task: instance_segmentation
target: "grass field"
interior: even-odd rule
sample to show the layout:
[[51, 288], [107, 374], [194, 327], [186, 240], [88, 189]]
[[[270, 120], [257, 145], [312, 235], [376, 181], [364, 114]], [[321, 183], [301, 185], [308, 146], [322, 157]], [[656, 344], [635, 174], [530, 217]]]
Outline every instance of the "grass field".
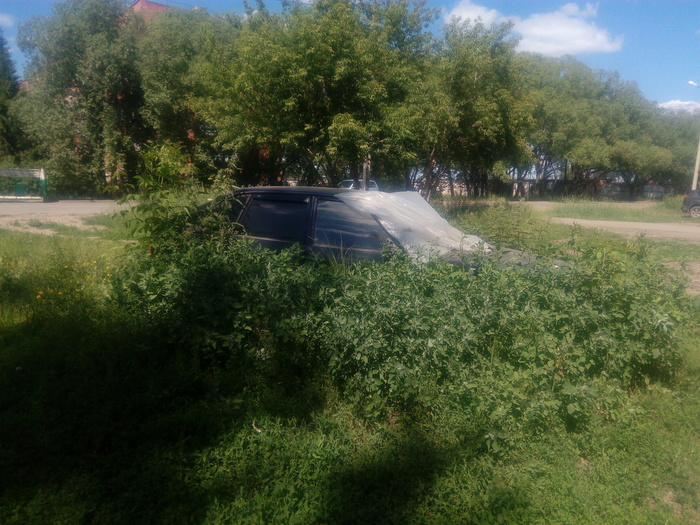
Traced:
[[651, 222], [697, 222], [681, 212], [681, 204], [683, 197], [670, 197], [658, 202], [652, 201], [644, 201], [629, 203], [590, 201], [592, 200], [570, 199], [555, 203], [547, 212], [548, 216], [584, 219], [620, 221]]
[[531, 274], [488, 265], [476, 276], [436, 262], [419, 268], [397, 257], [381, 264], [351, 267], [300, 262], [293, 253], [268, 254], [217, 235], [145, 246], [134, 242], [120, 221], [99, 220], [107, 229], [96, 239], [68, 229], [53, 237], [0, 231], [0, 498], [0, 523], [492, 523], [683, 524], [700, 522], [700, 356], [699, 301], [684, 294], [682, 285], [662, 267], [676, 249], [647, 239], [636, 242], [551, 226], [540, 216], [522, 209], [496, 207], [451, 210], [451, 218], [466, 230], [477, 232], [495, 243], [567, 258], [571, 271], [557, 272], [544, 266]]

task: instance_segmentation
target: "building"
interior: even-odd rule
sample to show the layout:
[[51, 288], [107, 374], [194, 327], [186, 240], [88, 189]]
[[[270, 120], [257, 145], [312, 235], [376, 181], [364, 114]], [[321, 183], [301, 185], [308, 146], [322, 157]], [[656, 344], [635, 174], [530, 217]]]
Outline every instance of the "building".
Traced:
[[153, 14], [165, 11], [172, 9], [172, 7], [167, 5], [161, 4], [147, 0], [138, 0], [132, 4], [130, 8], [134, 13], [138, 13], [144, 20], [146, 24], [148, 24]]

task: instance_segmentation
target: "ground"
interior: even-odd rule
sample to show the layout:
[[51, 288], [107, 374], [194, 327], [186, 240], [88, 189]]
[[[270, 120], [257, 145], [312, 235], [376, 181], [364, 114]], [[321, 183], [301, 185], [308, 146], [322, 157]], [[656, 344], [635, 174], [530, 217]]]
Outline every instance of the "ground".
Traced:
[[[610, 221], [564, 218], [550, 218], [552, 222], [569, 225], [577, 224], [584, 228], [589, 228], [612, 232], [632, 238], [637, 238], [641, 233], [651, 238], [669, 239], [700, 244], [700, 223], [676, 222], [663, 222], [658, 223], [646, 222]], [[689, 279], [688, 291], [695, 295], [700, 295], [700, 261], [687, 263], [683, 266], [679, 263], [668, 263], [669, 268], [684, 270]], [[539, 210], [546, 210], [557, 203], [549, 201], [526, 201], [527, 205]], [[623, 206], [637, 208], [642, 208], [655, 204], [649, 200], [629, 203], [617, 203], [617, 206]]]
[[48, 223], [54, 223], [88, 229], [95, 227], [86, 225], [83, 218], [118, 211], [118, 205], [112, 200], [66, 200], [53, 202], [29, 201], [20, 201], [0, 202], [0, 229], [6, 229], [36, 233], [51, 234], [56, 232], [43, 226]]
[[[92, 226], [87, 226], [83, 220], [85, 217], [119, 211], [119, 206], [112, 201], [104, 200], [65, 200], [54, 202], [26, 201], [0, 202], [0, 229], [7, 229], [47, 234], [54, 234], [54, 230], [45, 227], [45, 223], [57, 223], [80, 228], [96, 228]], [[609, 231], [631, 237], [635, 237], [643, 233], [648, 237], [669, 238], [700, 244], [700, 224], [684, 223], [659, 223], [604, 221], [577, 219], [553, 218], [552, 221], [564, 224], [578, 224], [583, 227]], [[700, 262], [686, 263], [684, 270], [690, 278], [689, 292], [700, 295]], [[545, 209], [554, 203], [531, 201], [526, 204], [538, 209]], [[621, 206], [644, 206], [649, 204], [643, 202], [637, 203], [620, 203]], [[670, 268], [681, 268], [681, 264], [669, 263]]]

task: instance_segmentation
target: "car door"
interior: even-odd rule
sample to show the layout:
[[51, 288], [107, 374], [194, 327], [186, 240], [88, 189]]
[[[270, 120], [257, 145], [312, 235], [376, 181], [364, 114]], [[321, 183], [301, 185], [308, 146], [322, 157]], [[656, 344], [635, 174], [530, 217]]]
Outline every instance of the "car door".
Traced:
[[332, 198], [318, 197], [313, 221], [312, 238], [313, 243], [309, 246], [310, 252], [326, 259], [333, 259], [338, 261], [364, 259], [381, 260], [384, 243], [388, 241], [386, 233], [377, 221], [371, 216], [358, 213], [339, 200]]
[[308, 243], [307, 232], [311, 202], [311, 196], [302, 194], [266, 193], [251, 193], [246, 207], [239, 220], [248, 236], [264, 247], [278, 251], [292, 246], [296, 244], [304, 246]]

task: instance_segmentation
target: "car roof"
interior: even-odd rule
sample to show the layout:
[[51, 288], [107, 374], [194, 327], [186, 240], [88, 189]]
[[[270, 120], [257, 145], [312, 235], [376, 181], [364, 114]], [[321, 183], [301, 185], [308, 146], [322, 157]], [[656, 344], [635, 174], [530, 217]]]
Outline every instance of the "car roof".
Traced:
[[264, 186], [260, 187], [255, 187], [241, 188], [234, 191], [235, 196], [246, 193], [274, 193], [299, 194], [325, 196], [330, 196], [355, 191], [344, 188], [324, 187], [308, 186]]

